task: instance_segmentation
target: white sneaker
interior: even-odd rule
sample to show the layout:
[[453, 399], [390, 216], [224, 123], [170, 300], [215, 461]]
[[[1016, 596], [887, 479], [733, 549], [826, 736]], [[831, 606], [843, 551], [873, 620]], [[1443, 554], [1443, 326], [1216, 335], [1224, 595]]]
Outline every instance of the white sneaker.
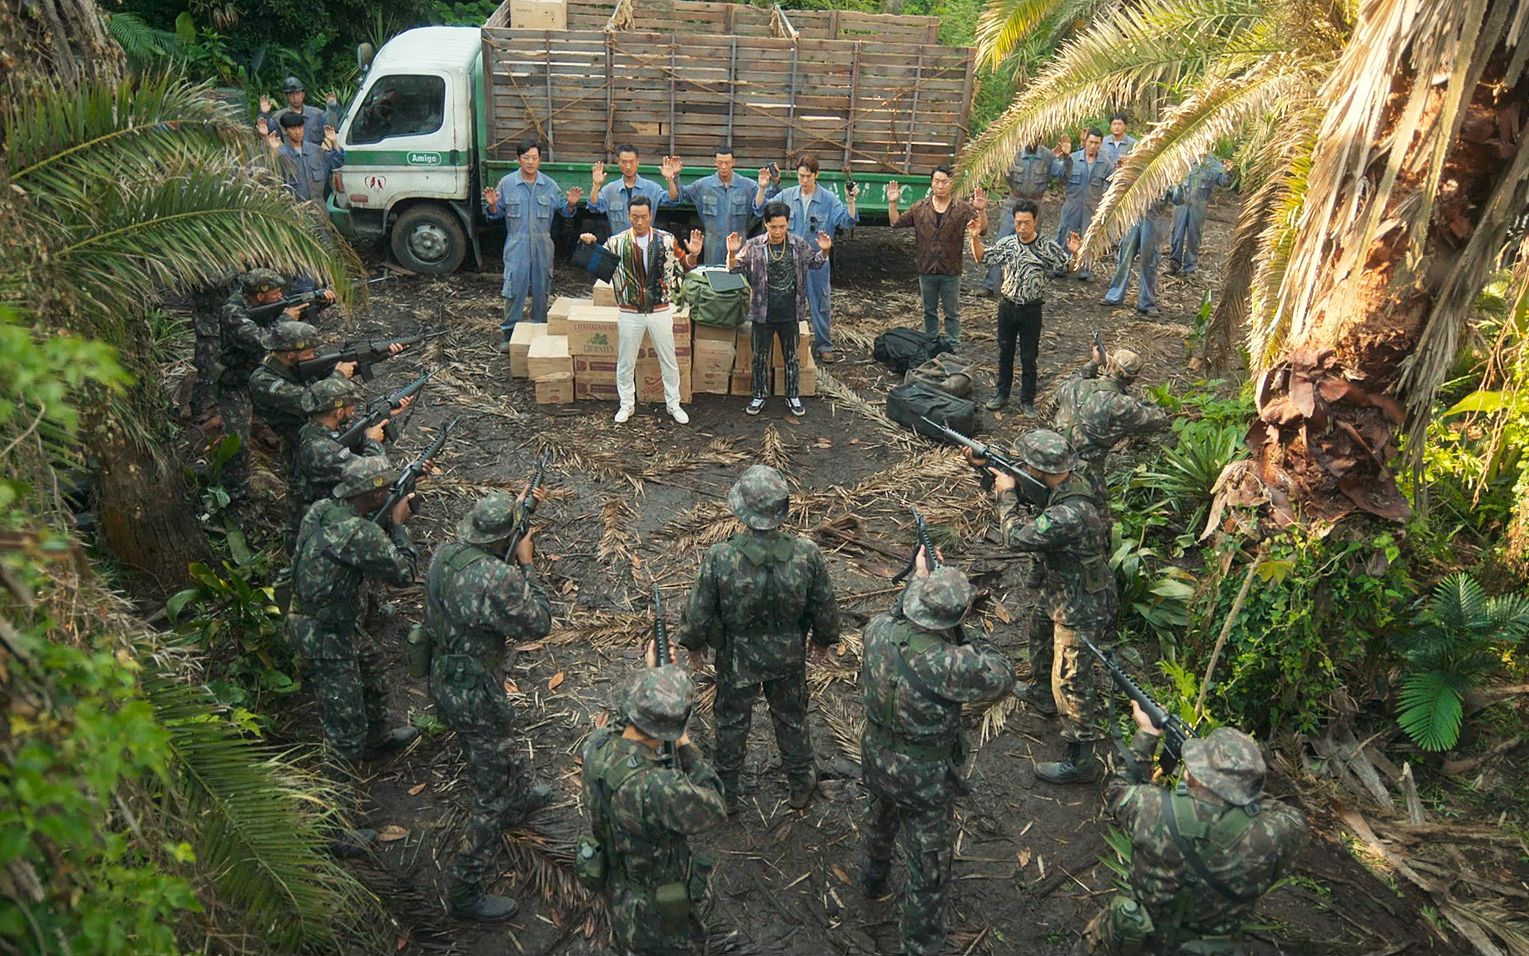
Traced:
[[625, 424], [632, 416], [635, 409], [631, 406], [621, 406], [618, 410], [614, 417], [615, 424]]
[[753, 416], [759, 414], [765, 406], [766, 400], [762, 398], [754, 398], [746, 408], [746, 414]]
[[667, 411], [675, 422], [681, 425], [687, 425], [690, 420], [688, 414], [679, 406], [677, 405]]
[[800, 417], [805, 415], [805, 408], [799, 399], [793, 398], [789, 398], [787, 401], [788, 408], [793, 415]]

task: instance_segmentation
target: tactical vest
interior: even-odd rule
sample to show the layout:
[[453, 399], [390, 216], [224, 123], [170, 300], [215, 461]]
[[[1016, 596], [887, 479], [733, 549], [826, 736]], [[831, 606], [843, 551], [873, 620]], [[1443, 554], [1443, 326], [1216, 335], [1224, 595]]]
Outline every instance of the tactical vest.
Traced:
[[946, 714], [951, 724], [959, 728], [960, 704], [935, 692], [911, 667], [908, 661], [942, 645], [945, 641], [938, 635], [900, 624], [895, 626], [901, 635], [892, 648], [899, 677], [890, 685], [868, 682], [866, 707], [867, 729], [883, 746], [913, 760], [960, 762], [963, 741], [958, 729], [954, 739], [946, 733], [916, 735], [906, 730], [897, 713], [897, 692], [900, 686], [907, 686], [920, 696], [938, 705]]
[[1099, 393], [1124, 394], [1123, 389], [1114, 379], [1103, 377], [1079, 380], [1068, 399], [1059, 401], [1054, 423], [1056, 430], [1066, 437], [1080, 458], [1092, 464], [1101, 461], [1110, 450], [1108, 446], [1097, 444], [1088, 432], [1083, 412]]
[[468, 657], [487, 670], [492, 670], [491, 663], [480, 659], [487, 648], [497, 652], [502, 643], [502, 636], [481, 629], [465, 627], [451, 620], [444, 603], [444, 589], [462, 573], [480, 561], [494, 559], [494, 555], [474, 546], [458, 542], [444, 546], [432, 562], [426, 577], [426, 627], [430, 635], [434, 662], [443, 665], [455, 658]]
[[[251, 396], [255, 409], [261, 417], [284, 441], [285, 455], [289, 458], [295, 454], [295, 437], [308, 418], [263, 401], [263, 391], [251, 386]], [[291, 385], [301, 385], [294, 370], [283, 363], [273, 355], [268, 355], [252, 375], [263, 371]]]
[[353, 628], [358, 614], [358, 601], [364, 572], [339, 556], [335, 546], [358, 533], [365, 521], [347, 504], [330, 499], [315, 504], [303, 523], [292, 566], [292, 612], [316, 619], [328, 628], [342, 630], [347, 633]]
[[754, 573], [746, 578], [721, 582], [725, 591], [723, 605], [733, 611], [728, 617], [735, 621], [747, 621], [748, 632], [772, 635], [802, 635], [801, 618], [803, 600], [799, 594], [796, 601], [785, 600], [777, 580], [777, 573], [788, 565], [795, 551], [795, 539], [784, 534], [763, 535], [746, 531], [734, 536], [730, 543], [744, 558]]
[[603, 737], [597, 738], [586, 757], [586, 772], [591, 774], [590, 799], [591, 828], [605, 855], [608, 879], [616, 883], [639, 887], [657, 883], [687, 880], [692, 856], [684, 837], [677, 838], [662, 829], [655, 829], [656, 836], [643, 831], [633, 831], [615, 826], [612, 804], [617, 793], [643, 774], [660, 768], [656, 761], [641, 756], [640, 745], [623, 739], [618, 724], [601, 730]]
[[[1086, 550], [1085, 554], [1060, 564], [1048, 562], [1053, 571], [1065, 582], [1076, 584], [1084, 593], [1098, 594], [1113, 584], [1108, 560], [1109, 526], [1101, 517], [1100, 524], [1092, 540], [1080, 542]], [[1085, 478], [1075, 474], [1054, 490], [1048, 508], [1076, 501], [1085, 502], [1098, 516], [1100, 508], [1091, 485]]]
[[1166, 912], [1158, 912], [1149, 918], [1155, 950], [1199, 956], [1241, 953], [1240, 932], [1235, 928], [1228, 932], [1225, 927], [1205, 927], [1205, 932], [1197, 931], [1196, 913], [1204, 910], [1207, 890], [1227, 903], [1250, 907], [1273, 882], [1273, 873], [1259, 892], [1239, 893], [1213, 874], [1207, 861], [1234, 852], [1237, 844], [1253, 823], [1259, 811], [1257, 805], [1229, 808], [1212, 822], [1199, 819], [1195, 812], [1197, 800], [1180, 786], [1163, 803], [1161, 821], [1166, 827], [1187, 868], [1184, 883], [1174, 895]]

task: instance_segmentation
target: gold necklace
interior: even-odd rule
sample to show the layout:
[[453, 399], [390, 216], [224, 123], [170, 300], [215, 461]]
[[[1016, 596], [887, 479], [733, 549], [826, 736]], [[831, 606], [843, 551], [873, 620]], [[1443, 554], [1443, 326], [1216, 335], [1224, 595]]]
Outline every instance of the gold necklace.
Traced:
[[770, 257], [771, 261], [780, 262], [784, 261], [786, 256], [787, 242], [783, 241], [780, 245], [780, 252], [777, 254], [767, 243], [767, 251]]

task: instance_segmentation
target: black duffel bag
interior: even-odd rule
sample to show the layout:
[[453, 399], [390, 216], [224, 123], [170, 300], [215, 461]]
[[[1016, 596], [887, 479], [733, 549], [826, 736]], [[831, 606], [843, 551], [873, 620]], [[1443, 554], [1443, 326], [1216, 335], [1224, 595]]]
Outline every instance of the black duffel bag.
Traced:
[[910, 328], [893, 328], [876, 337], [873, 344], [873, 358], [899, 375], [905, 374], [910, 368], [917, 368], [939, 354], [955, 351], [950, 344], [950, 340], [942, 335], [930, 336], [921, 330]]
[[926, 417], [964, 435], [971, 436], [976, 432], [976, 403], [953, 395], [925, 382], [912, 381], [891, 389], [887, 398], [887, 415], [891, 420], [926, 437], [944, 441], [943, 437], [929, 428], [921, 419]]

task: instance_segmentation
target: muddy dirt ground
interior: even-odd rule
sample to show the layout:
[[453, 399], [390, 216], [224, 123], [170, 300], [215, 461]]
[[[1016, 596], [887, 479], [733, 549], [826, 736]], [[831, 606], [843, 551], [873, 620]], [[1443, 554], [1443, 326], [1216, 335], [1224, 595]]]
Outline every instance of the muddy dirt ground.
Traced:
[[[749, 462], [781, 466], [797, 491], [790, 528], [814, 535], [827, 552], [846, 618], [846, 641], [829, 667], [813, 671], [812, 738], [827, 780], [806, 812], [790, 811], [767, 713], [756, 709], [740, 814], [700, 842], [718, 858], [707, 920], [710, 951], [759, 954], [898, 953], [898, 899], [869, 904], [855, 886], [862, 858], [857, 770], [859, 636], [865, 622], [891, 604], [893, 576], [914, 541], [907, 505], [920, 504], [949, 557], [978, 578], [981, 621], [1018, 665], [1023, 659], [1026, 600], [1020, 569], [989, 539], [991, 503], [949, 453], [903, 433], [879, 415], [892, 376], [870, 359], [870, 341], [883, 328], [920, 323], [910, 232], [867, 228], [836, 245], [834, 317], [841, 361], [822, 374], [833, 396], [807, 400], [807, 417], [794, 420], [777, 399], [757, 419], [744, 416], [740, 397], [696, 395], [683, 428], [650, 404], [623, 428], [612, 425], [613, 403], [536, 406], [529, 382], [513, 380], [497, 351], [498, 266], [437, 281], [408, 275], [388, 282], [354, 318], [325, 317], [326, 330], [402, 334], [445, 321], [452, 334], [380, 370], [372, 395], [429, 367], [441, 368], [396, 457], [416, 451], [449, 416], [465, 416], [413, 525], [428, 557], [476, 497], [491, 489], [519, 489], [540, 451], [554, 460], [536, 559], [556, 613], [550, 637], [512, 646], [509, 691], [519, 715], [515, 733], [528, 768], [557, 791], [557, 802], [508, 835], [498, 891], [518, 897], [523, 909], [511, 924], [486, 929], [445, 915], [445, 873], [461, 833], [468, 796], [457, 778], [463, 757], [452, 733], [428, 732], [405, 753], [369, 769], [361, 816], [392, 839], [358, 869], [397, 919], [399, 953], [580, 954], [604, 951], [605, 925], [571, 877], [569, 849], [584, 825], [576, 760], [586, 735], [634, 667], [649, 624], [648, 575], [660, 582], [672, 629], [704, 547], [731, 532], [724, 492]], [[1099, 787], [1058, 788], [1036, 781], [1030, 766], [1059, 752], [1050, 722], [1012, 702], [970, 716], [972, 793], [960, 805], [948, 953], [1066, 954], [1110, 890]], [[1409, 900], [1355, 860], [1320, 801], [1311, 806], [1314, 836], [1294, 880], [1264, 901], [1262, 953], [1412, 953], [1448, 951]], [[1160, 319], [1098, 305], [1112, 263], [1092, 283], [1056, 279], [1047, 308], [1040, 363], [1043, 408], [1060, 377], [1083, 362], [1095, 327], [1148, 359], [1142, 385], [1188, 380], [1185, 342], [1194, 312], [1219, 275], [1234, 207], [1213, 208], [1202, 273], [1189, 279], [1163, 278]], [[409, 679], [400, 648], [409, 623], [423, 616], [417, 587], [383, 597], [389, 605], [371, 624], [389, 650], [392, 713], [428, 725], [432, 708], [424, 681]], [[989, 396], [995, 355], [994, 300], [978, 296], [981, 269], [969, 263], [962, 296], [964, 353], [979, 362], [978, 400]], [[1008, 442], [1034, 424], [1013, 412], [981, 413], [985, 439]], [[588, 279], [560, 262], [555, 291], [587, 296]], [[311, 740], [312, 704], [304, 696], [286, 731]], [[709, 683], [707, 692], [693, 732], [710, 742]], [[1274, 786], [1299, 801], [1287, 776]]]

